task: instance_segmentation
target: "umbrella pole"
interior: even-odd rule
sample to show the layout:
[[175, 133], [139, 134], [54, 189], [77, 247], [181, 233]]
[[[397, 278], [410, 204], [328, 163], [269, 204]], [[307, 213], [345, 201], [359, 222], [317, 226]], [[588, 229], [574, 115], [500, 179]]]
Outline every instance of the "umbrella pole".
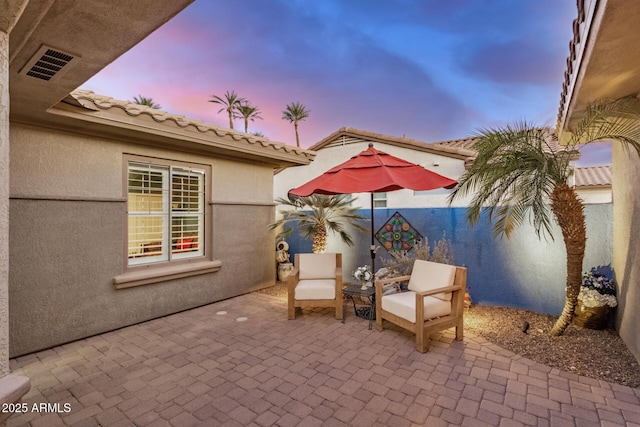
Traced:
[[375, 274], [375, 255], [374, 230], [374, 194], [372, 191], [370, 194], [371, 201], [370, 199], [371, 204], [370, 208], [371, 218], [371, 242], [370, 251], [371, 257], [372, 273]]

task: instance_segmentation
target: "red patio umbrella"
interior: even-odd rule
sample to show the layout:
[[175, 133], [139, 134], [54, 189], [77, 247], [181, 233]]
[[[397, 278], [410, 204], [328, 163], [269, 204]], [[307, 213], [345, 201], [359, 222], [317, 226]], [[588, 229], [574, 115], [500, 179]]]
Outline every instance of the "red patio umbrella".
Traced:
[[332, 195], [371, 192], [371, 251], [372, 265], [374, 269], [375, 252], [373, 218], [373, 193], [380, 192], [387, 192], [402, 189], [409, 189], [417, 191], [444, 188], [450, 189], [457, 185], [457, 181], [428, 170], [421, 166], [404, 160], [375, 149], [371, 142], [368, 149], [354, 156], [345, 162], [336, 166], [314, 179], [300, 186], [289, 191], [289, 194], [304, 197], [314, 194], [321, 194]]

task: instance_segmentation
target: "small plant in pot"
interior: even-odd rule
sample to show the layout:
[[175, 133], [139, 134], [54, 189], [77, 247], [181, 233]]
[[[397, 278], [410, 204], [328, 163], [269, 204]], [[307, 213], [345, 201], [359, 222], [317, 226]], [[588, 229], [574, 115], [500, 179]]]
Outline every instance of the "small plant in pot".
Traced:
[[576, 308], [574, 322], [576, 325], [593, 329], [604, 329], [607, 325], [613, 308], [617, 307], [617, 302], [615, 285], [612, 279], [612, 272], [610, 266], [599, 266], [591, 269], [590, 271], [583, 274], [581, 290], [578, 296], [578, 304]]

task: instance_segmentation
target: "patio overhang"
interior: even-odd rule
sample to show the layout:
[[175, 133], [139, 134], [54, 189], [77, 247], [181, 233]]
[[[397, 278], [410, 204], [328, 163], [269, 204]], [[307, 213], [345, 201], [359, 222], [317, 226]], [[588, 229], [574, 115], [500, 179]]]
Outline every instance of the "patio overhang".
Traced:
[[[190, 4], [193, 0], [113, 0], [106, 2], [79, 0], [31, 0], [20, 4], [9, 0], [7, 13], [20, 16], [11, 31], [9, 43], [9, 60], [11, 121], [48, 124], [52, 119], [46, 111], [135, 45]], [[54, 53], [51, 62], [37, 62], [49, 50]]]
[[640, 50], [634, 49], [629, 43], [640, 31], [640, 2], [620, 0], [578, 0], [578, 18], [573, 22], [574, 37], [570, 44], [570, 53], [567, 63], [557, 122], [557, 132], [559, 140], [563, 144], [567, 142], [576, 123], [583, 117], [586, 107], [593, 102], [603, 99], [615, 99], [630, 95], [637, 96], [640, 92]]

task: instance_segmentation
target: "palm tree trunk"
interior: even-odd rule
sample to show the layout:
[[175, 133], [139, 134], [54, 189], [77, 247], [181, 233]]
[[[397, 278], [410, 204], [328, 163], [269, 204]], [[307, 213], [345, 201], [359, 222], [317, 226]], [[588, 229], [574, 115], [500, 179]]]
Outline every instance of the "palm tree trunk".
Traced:
[[551, 330], [551, 335], [557, 336], [562, 335], [571, 322], [573, 318], [582, 281], [582, 267], [586, 243], [586, 232], [584, 210], [584, 204], [575, 191], [566, 184], [561, 184], [555, 188], [551, 196], [551, 206], [562, 232], [566, 248], [567, 258], [566, 297], [562, 313]]
[[245, 118], [245, 133], [248, 133], [248, 120], [249, 119]]
[[297, 147], [300, 147], [298, 132], [298, 122], [296, 121], [295, 120], [294, 124], [296, 139]]
[[234, 130], [232, 114], [233, 110], [230, 106], [227, 110], [228, 111], [229, 119], [230, 129]]
[[317, 232], [313, 235], [312, 244], [312, 249], [313, 253], [325, 253], [326, 249], [327, 241], [327, 234], [326, 227], [322, 224], [321, 226], [319, 223]]

